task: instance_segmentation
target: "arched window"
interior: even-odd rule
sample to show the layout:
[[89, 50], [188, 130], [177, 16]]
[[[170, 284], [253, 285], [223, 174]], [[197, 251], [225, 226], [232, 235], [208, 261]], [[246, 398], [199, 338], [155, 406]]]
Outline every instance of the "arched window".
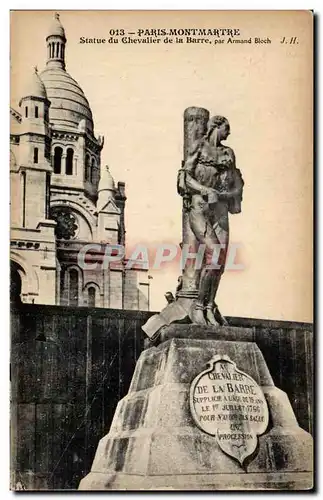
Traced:
[[90, 158], [88, 154], [86, 154], [85, 161], [85, 180], [88, 181], [90, 180]]
[[22, 227], [25, 227], [26, 221], [26, 171], [22, 171], [21, 175], [22, 193]]
[[92, 158], [91, 165], [91, 182], [94, 183], [96, 182], [96, 163], [94, 158]]
[[56, 174], [60, 174], [61, 172], [61, 163], [63, 150], [62, 148], [58, 146], [59, 147], [55, 147], [54, 154], [54, 173]]
[[36, 146], [34, 149], [34, 157], [33, 159], [35, 164], [39, 163], [38, 162], [38, 149]]
[[21, 303], [21, 294], [22, 286], [21, 273], [20, 266], [13, 261], [10, 261], [10, 299], [11, 303], [17, 305]]
[[70, 306], [78, 306], [79, 298], [79, 275], [77, 270], [72, 268], [69, 272], [69, 289], [68, 294], [69, 298], [68, 302]]
[[73, 160], [74, 152], [72, 148], [68, 148], [67, 150], [66, 159], [66, 175], [72, 175], [73, 173]]
[[92, 286], [88, 288], [88, 306], [91, 307], [95, 307], [96, 303], [95, 305], [96, 295], [96, 291], [95, 287]]

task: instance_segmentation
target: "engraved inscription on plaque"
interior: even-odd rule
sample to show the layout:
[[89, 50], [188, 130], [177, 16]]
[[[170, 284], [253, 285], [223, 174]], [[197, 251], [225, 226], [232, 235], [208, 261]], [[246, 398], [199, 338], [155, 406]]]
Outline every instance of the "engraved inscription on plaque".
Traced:
[[226, 355], [216, 355], [208, 363], [208, 368], [202, 372], [193, 380], [190, 390], [190, 407], [192, 415], [197, 426], [205, 432], [216, 437], [217, 442], [223, 451], [237, 460], [242, 465], [245, 459], [253, 453], [257, 446], [257, 436], [263, 434], [267, 429], [269, 417], [267, 403], [261, 388], [251, 377], [237, 368], [235, 363]]

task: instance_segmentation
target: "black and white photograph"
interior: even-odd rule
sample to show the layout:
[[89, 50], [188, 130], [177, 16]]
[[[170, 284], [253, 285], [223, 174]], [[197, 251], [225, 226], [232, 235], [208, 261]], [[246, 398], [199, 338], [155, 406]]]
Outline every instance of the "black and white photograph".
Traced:
[[10, 10], [10, 489], [14, 491], [309, 491], [314, 489], [314, 418], [313, 269], [314, 13], [309, 10], [162, 10]]

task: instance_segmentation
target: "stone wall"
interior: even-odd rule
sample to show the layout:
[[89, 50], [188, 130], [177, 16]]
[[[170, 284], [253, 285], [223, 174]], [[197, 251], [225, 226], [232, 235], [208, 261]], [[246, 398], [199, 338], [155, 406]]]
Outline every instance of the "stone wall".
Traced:
[[[127, 393], [137, 359], [143, 349], [144, 337], [141, 327], [153, 313], [96, 308], [29, 305], [25, 304], [12, 310], [11, 389], [11, 464], [13, 489], [19, 482], [27, 489], [76, 489], [81, 479], [89, 472], [99, 440], [108, 432], [118, 401]], [[311, 324], [239, 318], [229, 318], [230, 325], [253, 328], [253, 337], [264, 356], [276, 386], [287, 392], [300, 426], [312, 433], [312, 386], [313, 364], [312, 353], [313, 347], [312, 328]]]

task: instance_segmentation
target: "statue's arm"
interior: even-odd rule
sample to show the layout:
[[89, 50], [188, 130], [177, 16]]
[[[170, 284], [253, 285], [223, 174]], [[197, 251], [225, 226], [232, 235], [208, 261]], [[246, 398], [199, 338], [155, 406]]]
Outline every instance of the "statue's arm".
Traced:
[[235, 177], [234, 182], [234, 187], [230, 190], [222, 193], [218, 193], [220, 197], [227, 199], [235, 197], [242, 197], [244, 182], [242, 178], [241, 172], [239, 169], [235, 168], [234, 173]]
[[195, 149], [189, 153], [187, 159], [183, 168], [179, 171], [178, 178], [178, 192], [183, 196], [186, 194], [199, 194], [203, 196], [211, 193], [215, 193], [215, 190], [204, 186], [196, 180], [194, 174], [196, 165], [198, 161], [199, 155], [199, 148], [195, 146]]
[[225, 199], [227, 200], [233, 198], [238, 198], [242, 199], [242, 195], [244, 183], [241, 173], [241, 171], [237, 168], [236, 167], [236, 158], [233, 150], [230, 147], [234, 169], [234, 187], [231, 189], [227, 191], [223, 192], [218, 192], [217, 194], [219, 195], [220, 199]]
[[241, 206], [243, 190], [244, 182], [241, 173], [239, 169], [235, 168], [234, 173], [235, 178], [234, 181], [234, 187], [230, 190], [220, 194], [219, 192], [218, 195], [219, 199], [226, 200], [228, 201], [228, 211], [232, 214], [237, 214], [241, 212]]
[[204, 186], [197, 181], [191, 174], [187, 172], [186, 175], [186, 185], [191, 193], [194, 194], [199, 194], [203, 196], [207, 195], [211, 193], [211, 191], [215, 193], [215, 190], [208, 187]]

